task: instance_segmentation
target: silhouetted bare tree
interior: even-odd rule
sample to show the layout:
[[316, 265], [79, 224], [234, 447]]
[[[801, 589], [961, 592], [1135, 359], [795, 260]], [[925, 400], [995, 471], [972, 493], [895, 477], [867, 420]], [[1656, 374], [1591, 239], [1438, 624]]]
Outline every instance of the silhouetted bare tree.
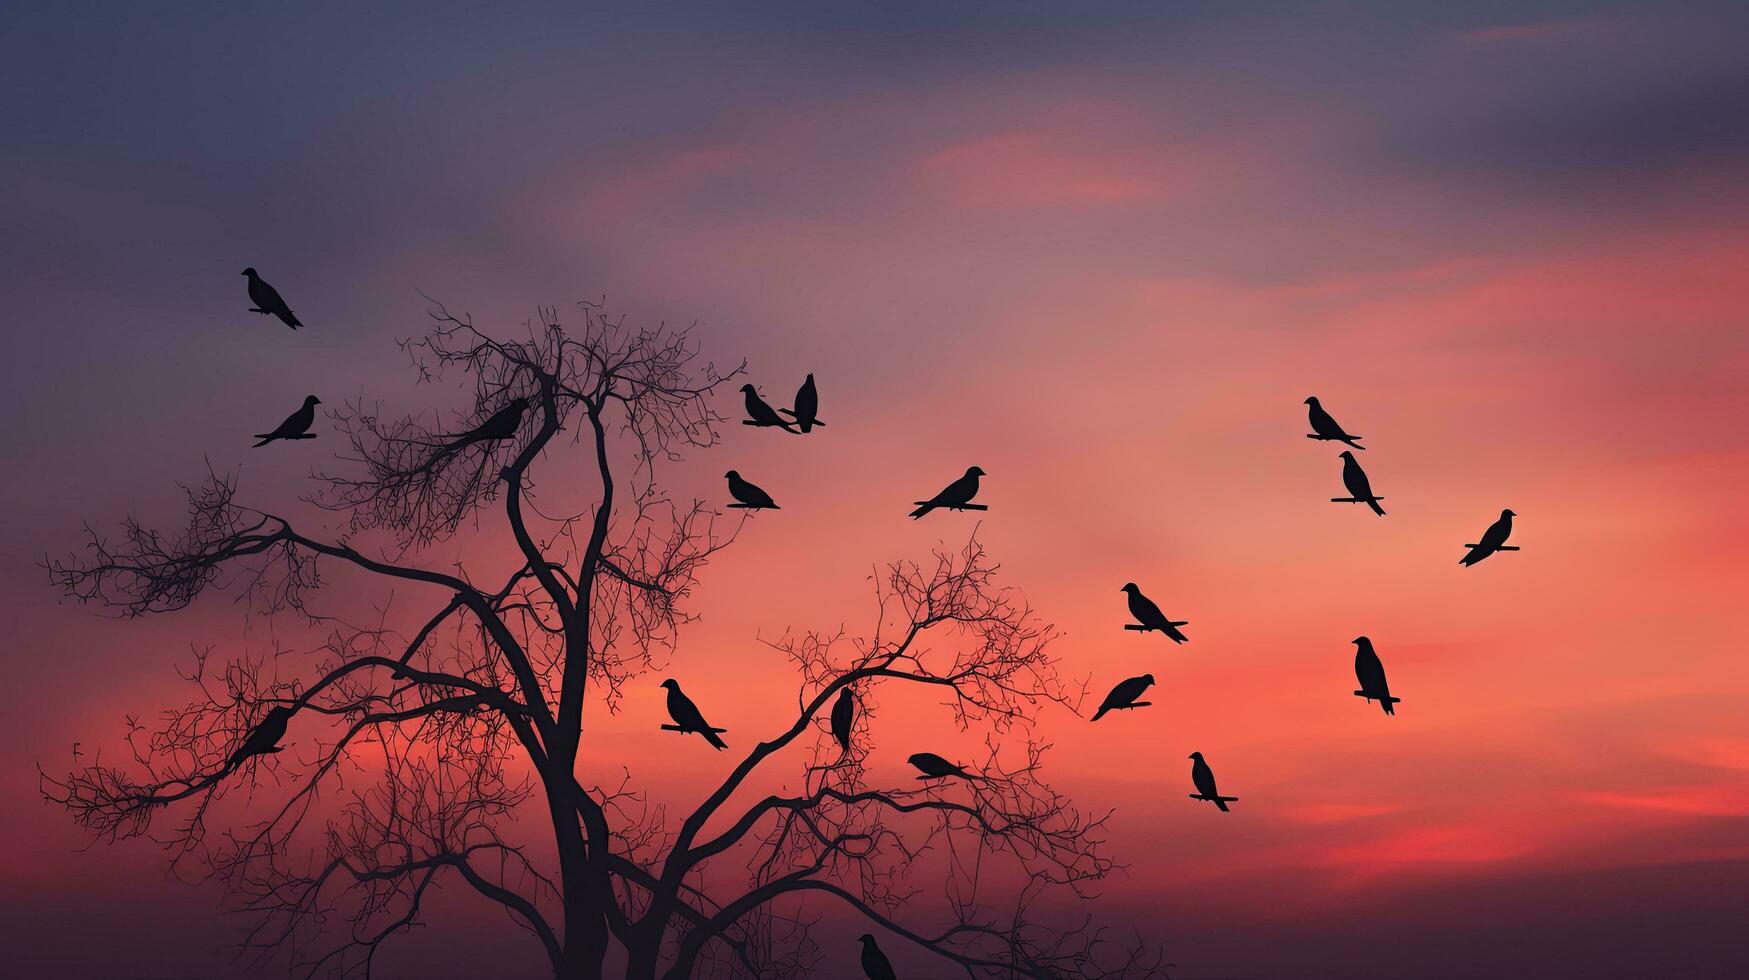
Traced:
[[[262, 958], [283, 954], [306, 975], [366, 975], [381, 944], [417, 922], [432, 883], [453, 877], [501, 908], [541, 944], [558, 978], [593, 978], [623, 959], [627, 977], [792, 976], [810, 970], [822, 955], [807, 933], [815, 905], [836, 904], [942, 956], [972, 976], [1099, 977], [1163, 975], [1139, 945], [1109, 943], [1097, 928], [1039, 922], [1034, 901], [1058, 888], [1077, 896], [1114, 869], [1102, 852], [1103, 816], [1084, 815], [1038, 778], [1044, 748], [1031, 733], [1038, 707], [1080, 704], [1048, 650], [1054, 633], [1017, 596], [993, 585], [994, 568], [977, 542], [877, 576], [879, 617], [865, 639], [792, 634], [775, 643], [801, 674], [795, 721], [756, 745], [676, 828], [624, 779], [589, 786], [576, 775], [586, 711], [616, 704], [627, 682], [672, 650], [697, 574], [734, 536], [702, 502], [678, 507], [659, 492], [655, 467], [718, 440], [711, 393], [742, 372], [702, 364], [686, 330], [633, 329], [586, 303], [574, 334], [548, 309], [520, 340], [496, 340], [438, 306], [430, 335], [403, 344], [424, 380], [459, 370], [472, 384], [471, 406], [448, 423], [426, 415], [385, 419], [360, 402], [332, 416], [347, 442], [345, 475], [323, 475], [311, 501], [344, 516], [344, 532], [332, 541], [238, 502], [235, 478], [216, 474], [187, 492], [189, 524], [170, 536], [128, 521], [115, 541], [92, 533], [86, 553], [48, 566], [67, 595], [133, 616], [183, 609], [206, 591], [233, 591], [268, 612], [303, 616], [327, 637], [313, 657], [285, 651], [223, 660], [198, 650], [188, 678], [197, 696], [150, 727], [130, 721], [129, 763], [96, 762], [44, 781], [44, 793], [101, 838], [147, 835], [167, 812], [179, 817], [159, 832], [178, 862], [191, 862], [227, 884], [252, 917], [244, 945]], [[961, 728], [983, 732], [989, 751], [972, 778], [887, 790], [864, 779], [879, 691], [896, 684], [938, 691]], [[317, 592], [344, 582], [347, 590], [414, 587], [431, 598], [415, 629], [353, 625], [311, 607]], [[464, 568], [431, 568], [431, 548], [467, 526], [491, 534], [495, 503], [518, 557], [508, 575], [483, 584]], [[540, 515], [530, 500], [537, 468], [574, 444], [596, 478], [589, 509], [567, 518]], [[749, 784], [787, 748], [805, 766], [795, 795], [749, 793]], [[831, 735], [826, 712], [846, 687], [861, 706], [847, 752]], [[919, 882], [945, 886], [944, 925], [914, 925]], [[519, 840], [507, 815], [544, 808], [553, 840]], [[292, 751], [273, 749], [288, 724]], [[979, 887], [1007, 896], [994, 906]]]

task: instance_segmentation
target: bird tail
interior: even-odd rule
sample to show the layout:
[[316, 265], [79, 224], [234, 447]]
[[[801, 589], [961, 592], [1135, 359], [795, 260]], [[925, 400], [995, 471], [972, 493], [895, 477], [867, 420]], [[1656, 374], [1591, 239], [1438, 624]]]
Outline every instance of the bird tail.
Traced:
[[1478, 549], [1473, 549], [1460, 560], [1460, 564], [1467, 567], [1477, 563], [1487, 556]]
[[1230, 812], [1229, 808], [1227, 805], [1227, 798], [1219, 796], [1215, 796], [1211, 799], [1222, 812]]
[[927, 514], [935, 508], [934, 504], [930, 502], [917, 502], [921, 505], [917, 509], [911, 512], [909, 516], [913, 519], [917, 519]]
[[1372, 509], [1374, 513], [1380, 516], [1385, 516], [1385, 512], [1376, 499], [1366, 501], [1371, 509]]
[[1095, 715], [1089, 720], [1093, 721], [1097, 721], [1106, 714], [1107, 714], [1110, 709], [1106, 706], [1102, 705], [1097, 711]]
[[701, 732], [708, 742], [714, 746], [719, 751], [726, 748], [726, 744], [716, 732], [707, 728]]
[[252, 448], [258, 448], [274, 441], [277, 437], [270, 434], [255, 434], [255, 437], [262, 440], [254, 444]]

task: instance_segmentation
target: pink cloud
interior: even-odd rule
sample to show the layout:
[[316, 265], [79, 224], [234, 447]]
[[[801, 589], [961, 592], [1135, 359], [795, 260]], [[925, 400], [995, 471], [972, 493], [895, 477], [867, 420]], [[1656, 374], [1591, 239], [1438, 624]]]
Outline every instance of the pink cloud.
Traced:
[[1317, 862], [1325, 865], [1373, 868], [1384, 871], [1405, 865], [1476, 864], [1501, 862], [1527, 854], [1534, 846], [1521, 836], [1498, 827], [1476, 824], [1445, 824], [1418, 827], [1380, 838], [1322, 848], [1315, 856]]
[[997, 208], [1088, 205], [1107, 206], [1163, 201], [1181, 193], [1192, 178], [1191, 169], [1167, 152], [1155, 148], [1129, 149], [1083, 145], [1056, 131], [1024, 130], [953, 143], [926, 156], [917, 167], [917, 175], [924, 185], [956, 206], [970, 208]]
[[1749, 738], [1722, 735], [1714, 736], [1696, 736], [1669, 740], [1663, 747], [1665, 752], [1674, 757], [1721, 769], [1749, 770]]
[[1307, 804], [1285, 808], [1283, 812], [1290, 820], [1310, 824], [1323, 824], [1344, 822], [1393, 814], [1401, 811], [1403, 807], [1393, 804], [1360, 804], [1326, 803], [1322, 804]]
[[593, 177], [581, 195], [581, 204], [593, 215], [628, 216], [659, 205], [668, 198], [693, 190], [699, 182], [749, 164], [753, 157], [745, 147], [729, 143], [721, 143], [682, 149], [641, 162], [639, 166]]
[[1749, 816], [1749, 784], [1741, 785], [1717, 785], [1671, 788], [1645, 792], [1598, 791], [1580, 791], [1573, 794], [1574, 799], [1600, 806], [1657, 811], [1692, 816]]

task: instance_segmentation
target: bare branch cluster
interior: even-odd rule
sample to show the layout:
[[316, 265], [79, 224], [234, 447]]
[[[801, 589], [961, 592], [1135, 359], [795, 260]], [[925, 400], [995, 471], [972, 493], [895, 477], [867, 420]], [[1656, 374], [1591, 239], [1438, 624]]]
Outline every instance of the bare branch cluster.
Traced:
[[[712, 392], [742, 371], [702, 364], [686, 330], [634, 329], [585, 303], [572, 329], [547, 309], [515, 340], [494, 339], [438, 305], [431, 334], [403, 345], [423, 381], [459, 374], [469, 389], [468, 407], [452, 416], [384, 416], [357, 403], [332, 416], [346, 440], [345, 473], [324, 475], [315, 503], [346, 515], [346, 537], [330, 541], [237, 502], [235, 477], [213, 474], [187, 492], [187, 526], [165, 535], [130, 519], [115, 542], [91, 533], [85, 554], [46, 565], [65, 595], [134, 616], [181, 609], [214, 591], [296, 614], [325, 633], [315, 648], [222, 658], [200, 649], [185, 676], [195, 695], [149, 725], [130, 720], [126, 761], [96, 759], [60, 777], [42, 776], [43, 794], [103, 839], [156, 834], [174, 855], [227, 884], [251, 919], [244, 946], [261, 958], [280, 956], [306, 975], [367, 976], [383, 943], [421, 922], [431, 887], [453, 878], [531, 933], [561, 978], [598, 977], [614, 944], [636, 980], [702, 975], [788, 977], [813, 969], [823, 956], [809, 929], [827, 907], [860, 916], [943, 957], [972, 976], [1099, 977], [1163, 975], [1158, 961], [1086, 924], [1067, 930], [1042, 924], [1049, 895], [1088, 896], [1118, 867], [1105, 853], [1106, 813], [1084, 813], [1042, 779], [1048, 746], [1034, 730], [1041, 710], [1078, 710], [1087, 690], [1065, 676], [1050, 649], [1056, 634], [1016, 592], [1000, 587], [979, 538], [920, 563], [898, 562], [875, 574], [876, 620], [866, 637], [801, 632], [774, 640], [800, 676], [794, 722], [753, 747], [697, 808], [676, 823], [635, 789], [630, 771], [606, 785], [583, 785], [577, 776], [586, 705], [614, 708], [623, 686], [672, 651], [698, 576], [737, 531], [702, 503], [669, 501], [655, 480], [656, 465], [717, 442]], [[936, 694], [949, 718], [983, 748], [964, 778], [882, 787], [867, 769], [884, 692]], [[521, 563], [496, 583], [420, 563], [422, 552], [467, 525], [507, 534]], [[596, 482], [578, 513], [547, 514], [535, 508], [536, 472], [565, 436], [580, 447]], [[418, 617], [390, 616], [391, 594], [369, 626], [312, 606], [336, 574], [418, 594]], [[805, 759], [797, 788], [751, 799], [745, 792], [783, 759]], [[858, 705], [847, 749], [834, 739], [827, 717], [843, 691]], [[510, 830], [544, 804], [542, 832], [518, 840]]]

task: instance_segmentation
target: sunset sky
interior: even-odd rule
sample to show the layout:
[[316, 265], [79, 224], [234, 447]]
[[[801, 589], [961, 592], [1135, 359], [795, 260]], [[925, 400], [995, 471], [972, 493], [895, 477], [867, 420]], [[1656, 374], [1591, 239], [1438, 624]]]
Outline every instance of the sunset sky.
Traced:
[[[10, 4], [0, 15], [0, 284], [6, 316], [0, 590], [6, 673], [0, 688], [0, 946], [25, 977], [226, 977], [236, 925], [213, 886], [169, 879], [151, 841], [96, 847], [38, 793], [37, 768], [65, 772], [71, 751], [121, 753], [125, 719], [177, 702], [190, 645], [253, 653], [302, 635], [219, 596], [180, 614], [123, 622], [59, 599], [39, 564], [128, 515], [173, 526], [182, 514], [176, 483], [235, 469], [245, 501], [321, 524], [300, 498], [337, 439], [248, 448], [309, 393], [411, 410], [463, 401], [457, 386], [419, 387], [395, 341], [425, 330], [426, 294], [508, 333], [545, 307], [601, 299], [632, 322], [693, 323], [706, 357], [736, 363], [776, 402], [813, 371], [827, 427], [804, 440], [731, 424], [722, 444], [663, 471], [676, 496], [724, 503], [721, 474], [732, 466], [778, 498], [705, 573], [671, 671], [742, 747], [771, 730], [796, 681], [766, 640], [796, 628], [868, 630], [872, 568], [980, 537], [1013, 585], [1058, 629], [1064, 669], [1100, 694], [1126, 675], [1155, 673], [1154, 707], [1089, 724], [1060, 709], [1041, 717], [1052, 782], [1091, 809], [1115, 808], [1111, 853], [1130, 867], [1104, 887], [1097, 914], [1162, 942], [1184, 978], [1749, 976], [1749, 617], [1749, 7], [1723, 3], [1020, 4], [990, 4], [368, 5]], [[665, 735], [654, 676], [587, 741], [592, 761], [630, 770], [679, 805], [732, 761]], [[1303, 439], [1308, 394], [1365, 439], [1363, 460], [1390, 515], [1340, 505], [1338, 446]], [[441, 976], [513, 930], [491, 911], [466, 929], [405, 939], [388, 975]], [[952, 735], [936, 704], [894, 704], [871, 773], [899, 779], [911, 739]], [[1352, 638], [1371, 636], [1403, 701], [1393, 718], [1353, 696]], [[990, 512], [904, 519], [909, 505], [977, 464]], [[1187, 646], [1121, 630], [1130, 580], [1189, 625]], [[308, 326], [295, 333], [247, 312], [241, 268], [260, 268]], [[1504, 507], [1517, 511], [1517, 552], [1462, 569], [1457, 558]], [[1189, 752], [1203, 751], [1239, 804], [1227, 815], [1187, 799]], [[541, 489], [554, 508], [583, 499], [586, 459], [555, 453]], [[436, 568], [506, 547], [491, 523], [420, 558]], [[914, 976], [948, 976], [941, 963], [905, 952]]]

